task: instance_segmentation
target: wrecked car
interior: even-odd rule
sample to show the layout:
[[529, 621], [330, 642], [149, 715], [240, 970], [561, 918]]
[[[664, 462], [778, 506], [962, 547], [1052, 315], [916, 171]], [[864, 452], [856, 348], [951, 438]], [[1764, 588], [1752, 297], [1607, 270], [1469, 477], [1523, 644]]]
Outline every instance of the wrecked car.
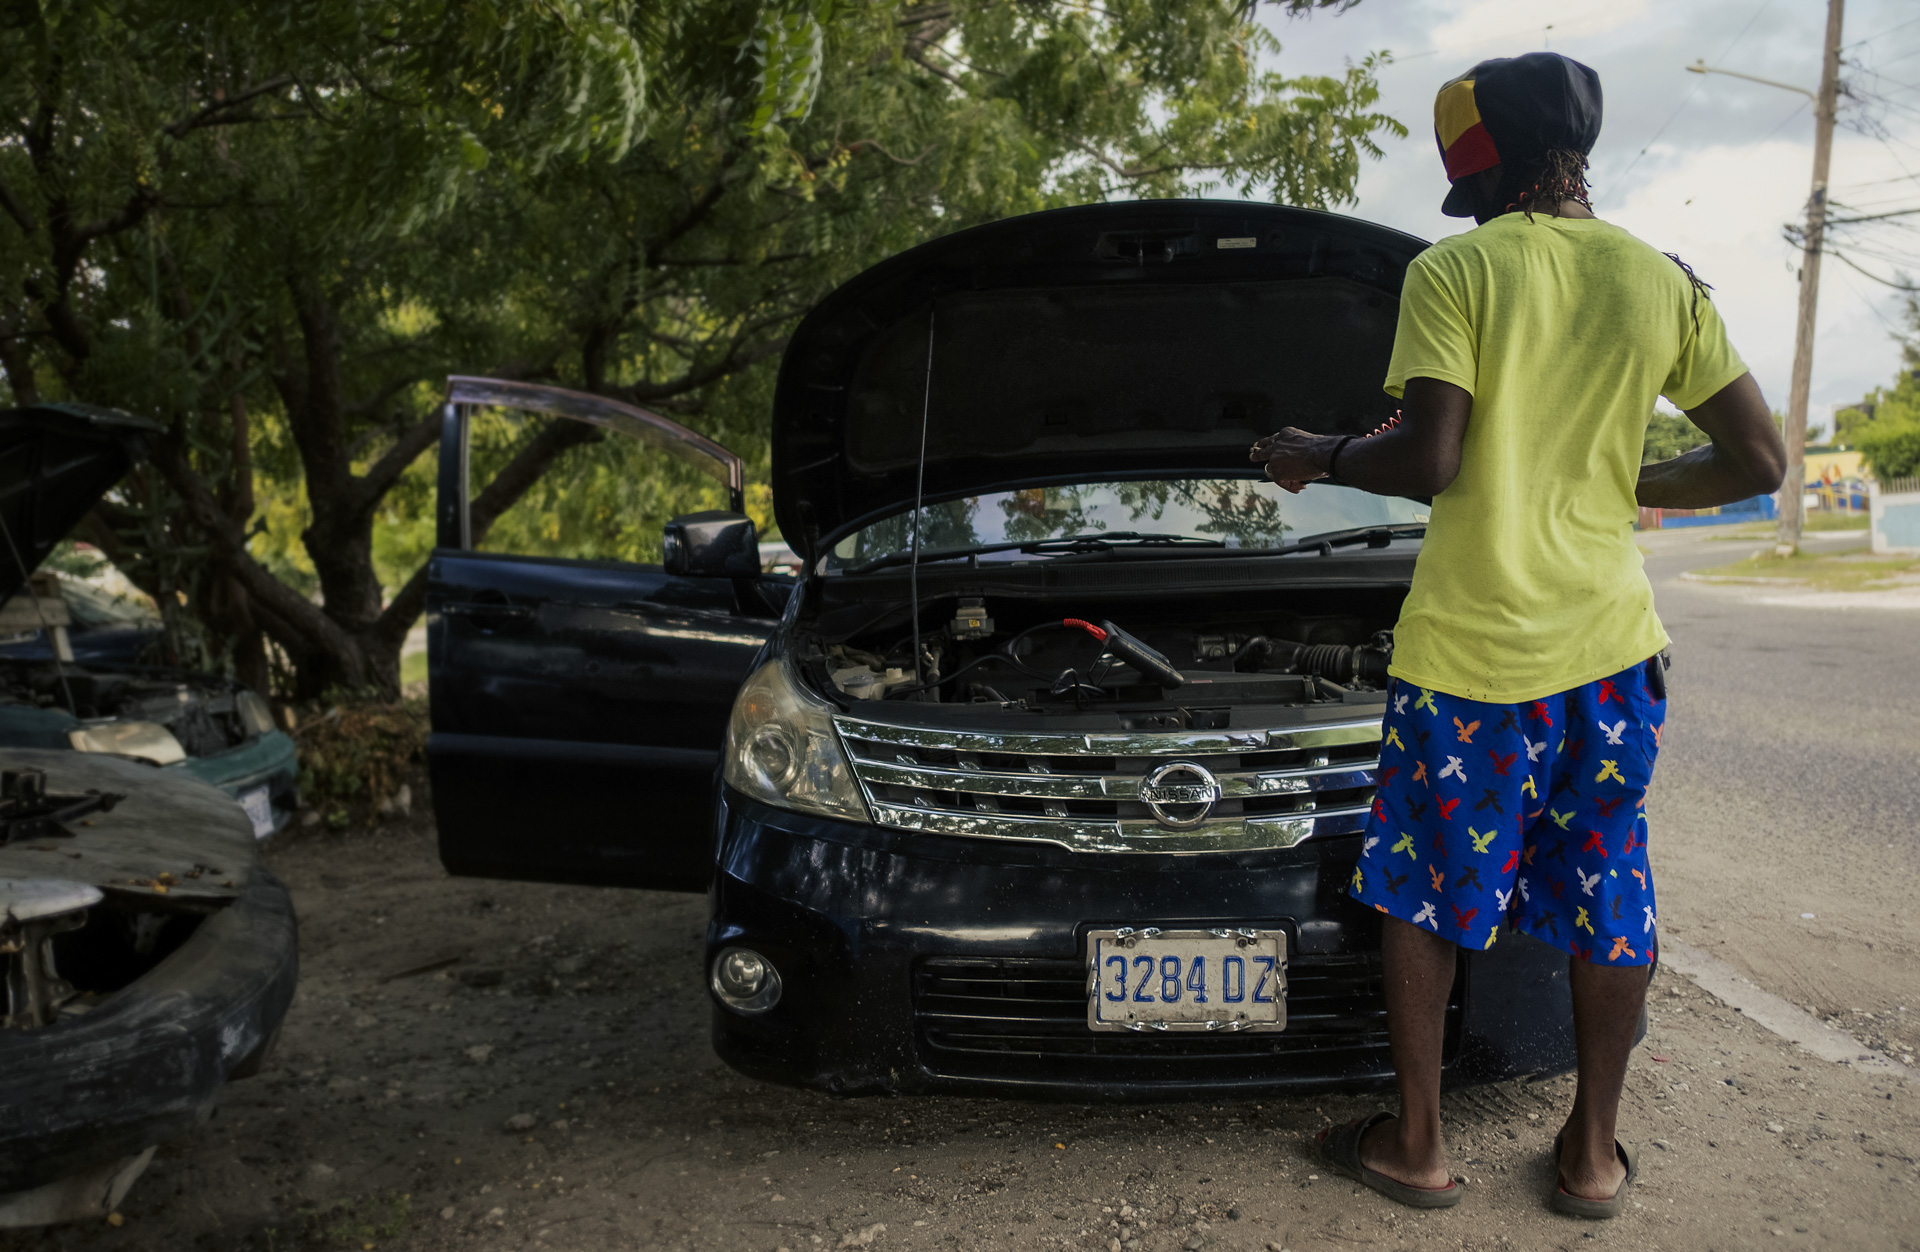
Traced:
[[145, 443], [159, 428], [125, 413], [77, 404], [51, 403], [0, 411], [0, 604], [0, 723], [0, 747], [52, 748], [129, 757], [206, 782], [226, 793], [244, 809], [258, 838], [282, 829], [299, 805], [297, 747], [276, 725], [268, 700], [227, 677], [140, 662], [157, 635], [157, 621], [143, 626], [140, 615], [47, 573], [33, 573], [101, 497], [145, 454]]
[[[1252, 441], [1285, 425], [1362, 435], [1394, 415], [1383, 389], [1403, 273], [1424, 242], [1364, 221], [1282, 206], [1186, 201], [1088, 205], [1005, 220], [935, 240], [870, 268], [817, 305], [786, 347], [774, 400], [772, 490], [780, 536], [805, 562], [798, 580], [761, 574], [739, 457], [664, 418], [593, 396], [478, 378], [450, 381], [441, 454], [439, 529], [429, 575], [430, 761], [443, 863], [457, 874], [709, 891], [706, 982], [719, 1056], [754, 1077], [837, 1093], [943, 1092], [1092, 1099], [1159, 1099], [1391, 1084], [1378, 916], [1347, 897], [1374, 792], [1393, 629], [1427, 522], [1427, 504], [1321, 483], [1287, 496], [1246, 459]], [[475, 550], [465, 473], [472, 422], [489, 407], [538, 412], [642, 439], [711, 473], [730, 494], [727, 509], [672, 520], [659, 565]], [[1445, 1080], [1454, 1086], [1570, 1067], [1573, 1051], [1565, 956], [1519, 933], [1460, 958], [1445, 1025]]]
[[297, 972], [297, 928], [288, 892], [258, 864], [258, 845], [249, 818], [224, 794], [185, 774], [126, 759], [69, 751], [0, 749], [0, 960], [6, 963], [6, 1014], [0, 1021], [0, 1230], [109, 1214], [148, 1164], [157, 1145], [205, 1121], [223, 1084], [254, 1072], [266, 1056], [292, 999]]

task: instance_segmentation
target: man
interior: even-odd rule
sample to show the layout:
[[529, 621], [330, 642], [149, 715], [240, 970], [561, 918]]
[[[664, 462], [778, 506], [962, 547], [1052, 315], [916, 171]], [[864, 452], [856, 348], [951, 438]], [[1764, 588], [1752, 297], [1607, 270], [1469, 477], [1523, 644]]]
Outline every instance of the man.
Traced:
[[[1635, 1157], [1615, 1136], [1616, 1113], [1657, 940], [1644, 804], [1664, 719], [1663, 649], [1668, 645], [1633, 536], [1637, 505], [1704, 508], [1777, 489], [1785, 448], [1756, 385], [1732, 348], [1705, 288], [1684, 265], [1592, 215], [1583, 171], [1600, 126], [1601, 92], [1593, 70], [1554, 53], [1485, 61], [1439, 91], [1435, 131], [1451, 184], [1443, 211], [1480, 224], [1427, 250], [1408, 267], [1386, 389], [1404, 401], [1400, 421], [1361, 440], [1287, 429], [1256, 444], [1251, 456], [1290, 491], [1322, 477], [1381, 494], [1432, 497], [1431, 520], [1398, 623], [1379, 795], [1352, 895], [1382, 913], [1389, 1032], [1401, 1106], [1321, 1135], [1328, 1164], [1407, 1205], [1444, 1208], [1462, 1195], [1448, 1168], [1438, 1116], [1443, 1024], [1459, 946], [1490, 947], [1515, 928], [1568, 952], [1578, 1060], [1578, 1093], [1558, 1139], [1554, 1208], [1577, 1216], [1612, 1217], [1623, 1209]], [[1640, 466], [1645, 429], [1658, 394], [1685, 411], [1713, 442], [1671, 462]], [[1414, 875], [1422, 890], [1392, 894], [1380, 885], [1389, 864]]]

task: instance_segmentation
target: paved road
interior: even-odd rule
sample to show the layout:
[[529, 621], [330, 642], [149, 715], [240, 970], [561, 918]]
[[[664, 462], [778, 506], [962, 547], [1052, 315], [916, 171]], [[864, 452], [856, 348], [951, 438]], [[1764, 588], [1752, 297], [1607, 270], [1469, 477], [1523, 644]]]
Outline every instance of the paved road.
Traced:
[[[1657, 879], [1663, 923], [1674, 933], [1745, 970], [1760, 984], [1900, 1053], [1920, 1041], [1920, 795], [1920, 610], [1792, 607], [1755, 603], [1766, 589], [1684, 582], [1681, 571], [1729, 562], [1765, 545], [1717, 540], [1698, 530], [1645, 536], [1659, 611], [1675, 641], [1671, 710], [1652, 801]], [[1814, 536], [1821, 548], [1858, 548], [1865, 535]]]

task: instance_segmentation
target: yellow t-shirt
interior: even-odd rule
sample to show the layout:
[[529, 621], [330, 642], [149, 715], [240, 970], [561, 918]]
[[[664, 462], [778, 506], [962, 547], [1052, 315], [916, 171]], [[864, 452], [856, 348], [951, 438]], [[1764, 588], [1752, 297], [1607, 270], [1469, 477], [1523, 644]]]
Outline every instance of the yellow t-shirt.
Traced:
[[1634, 494], [1646, 429], [1658, 394], [1684, 410], [1696, 406], [1746, 372], [1710, 299], [1696, 295], [1683, 270], [1658, 251], [1605, 221], [1508, 214], [1430, 247], [1409, 265], [1385, 390], [1398, 398], [1408, 378], [1425, 376], [1459, 385], [1474, 396], [1458, 476], [1433, 502], [1429, 526], [1395, 633], [1394, 675], [1411, 683], [1480, 702], [1515, 703], [1570, 689], [1626, 669], [1668, 645], [1632, 533], [1638, 512]]

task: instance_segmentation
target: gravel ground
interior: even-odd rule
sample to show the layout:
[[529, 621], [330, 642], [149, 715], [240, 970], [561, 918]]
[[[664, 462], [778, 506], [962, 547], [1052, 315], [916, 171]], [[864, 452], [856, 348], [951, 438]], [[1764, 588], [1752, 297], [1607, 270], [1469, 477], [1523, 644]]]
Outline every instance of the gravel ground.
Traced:
[[1150, 1252], [1206, 1248], [1731, 1248], [1816, 1244], [1847, 1249], [1920, 1247], [1920, 1113], [1913, 1088], [1799, 1054], [1674, 974], [1656, 976], [1649, 1034], [1629, 1077], [1624, 1130], [1644, 1155], [1630, 1215], [1604, 1226], [1578, 1223], [1546, 1211], [1547, 1149], [1572, 1092], [1566, 1078], [1508, 1083], [1448, 1097], [1455, 1167], [1469, 1180], [1470, 1197], [1454, 1212], [1415, 1215], [1320, 1170], [1304, 1147], [1314, 1131], [1373, 1106], [1357, 1098], [1288, 1099], [1255, 1105], [1062, 1106], [951, 1099], [835, 1099], [754, 1084], [723, 1068], [710, 1053], [699, 967], [702, 897], [447, 879], [436, 863], [430, 828], [418, 821], [369, 832], [297, 837], [268, 858], [293, 889], [304, 923], [304, 979], [279, 1052], [264, 1074], [231, 1088], [216, 1118], [196, 1135], [166, 1146], [123, 1205], [122, 1220], [0, 1237], [5, 1252], [319, 1248], [572, 1249], [1080, 1248]]

